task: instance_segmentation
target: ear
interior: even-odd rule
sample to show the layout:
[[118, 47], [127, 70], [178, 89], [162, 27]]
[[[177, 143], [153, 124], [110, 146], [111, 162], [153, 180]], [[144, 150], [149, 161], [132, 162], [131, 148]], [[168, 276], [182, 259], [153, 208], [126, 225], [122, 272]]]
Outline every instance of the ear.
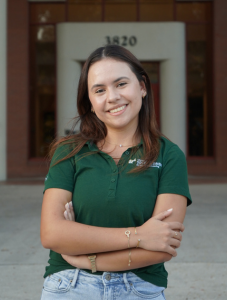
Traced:
[[[141, 95], [143, 99], [144, 95], [145, 97], [147, 93], [145, 82], [145, 81], [141, 80], [143, 81], [140, 81]], [[144, 79], [145, 80], [145, 78], [143, 75]]]

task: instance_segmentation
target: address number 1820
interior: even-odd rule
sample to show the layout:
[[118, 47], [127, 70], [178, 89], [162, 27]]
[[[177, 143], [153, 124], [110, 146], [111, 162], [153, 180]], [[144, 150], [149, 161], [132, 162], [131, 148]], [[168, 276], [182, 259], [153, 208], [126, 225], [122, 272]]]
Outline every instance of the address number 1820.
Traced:
[[106, 44], [111, 45], [109, 44], [114, 44], [124, 46], [135, 46], [137, 43], [137, 38], [134, 36], [129, 37], [127, 36], [115, 36], [111, 37], [109, 36], [104, 37], [106, 38]]

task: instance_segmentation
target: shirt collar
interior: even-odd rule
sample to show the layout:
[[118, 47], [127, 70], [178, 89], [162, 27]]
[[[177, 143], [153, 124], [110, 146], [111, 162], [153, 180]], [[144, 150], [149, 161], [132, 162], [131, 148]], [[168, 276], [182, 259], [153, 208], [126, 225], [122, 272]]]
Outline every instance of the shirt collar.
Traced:
[[91, 140], [87, 141], [86, 144], [87, 144], [90, 151], [99, 151], [99, 150], [95, 143]]

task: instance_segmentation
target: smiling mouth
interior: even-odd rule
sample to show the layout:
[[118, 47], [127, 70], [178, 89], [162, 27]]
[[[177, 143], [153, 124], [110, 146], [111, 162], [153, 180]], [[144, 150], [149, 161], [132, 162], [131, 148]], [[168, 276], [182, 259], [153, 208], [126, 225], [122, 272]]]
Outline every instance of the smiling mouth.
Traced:
[[127, 105], [124, 105], [122, 106], [112, 110], [109, 110], [110, 113], [115, 113], [123, 110], [126, 106]]

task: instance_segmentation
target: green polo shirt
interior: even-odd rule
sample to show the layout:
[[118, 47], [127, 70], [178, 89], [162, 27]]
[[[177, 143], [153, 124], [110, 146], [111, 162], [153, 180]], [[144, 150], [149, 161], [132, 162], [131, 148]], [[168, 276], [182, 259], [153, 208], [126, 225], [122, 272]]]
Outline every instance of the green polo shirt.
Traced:
[[[87, 142], [78, 154], [56, 165], [52, 166], [55, 161], [67, 155], [70, 151], [69, 146], [65, 145], [59, 147], [55, 153], [47, 176], [45, 180], [45, 187], [44, 191], [49, 188], [59, 188], [72, 192], [72, 199], [76, 220], [77, 222], [94, 226], [113, 228], [122, 228], [140, 226], [151, 217], [155, 206], [157, 195], [165, 193], [172, 193], [182, 195], [188, 198], [187, 205], [191, 205], [191, 197], [189, 192], [187, 174], [187, 168], [185, 156], [178, 146], [167, 139], [162, 137], [160, 140], [161, 145], [159, 155], [157, 159], [147, 170], [137, 173], [127, 173], [132, 169], [142, 164], [143, 142], [137, 145], [134, 149], [128, 148], [123, 154], [118, 164], [115, 163], [112, 157], [105, 153], [98, 150], [97, 146], [91, 142]], [[165, 270], [164, 263], [160, 263], [151, 266], [130, 270], [144, 280], [159, 286], [167, 287], [167, 271]], [[67, 269], [76, 269], [63, 259], [61, 255], [53, 251], [50, 251], [50, 258], [44, 276]], [[100, 275], [104, 272], [98, 271], [94, 274]], [[91, 271], [86, 269], [85, 271], [91, 273]]]

